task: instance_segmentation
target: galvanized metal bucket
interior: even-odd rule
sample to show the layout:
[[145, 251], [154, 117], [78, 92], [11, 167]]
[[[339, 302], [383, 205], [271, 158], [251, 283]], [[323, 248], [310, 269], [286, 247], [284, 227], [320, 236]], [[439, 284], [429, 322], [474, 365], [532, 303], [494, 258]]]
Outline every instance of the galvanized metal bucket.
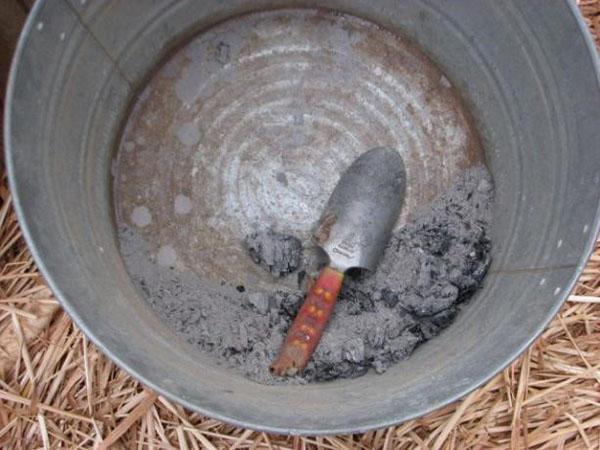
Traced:
[[[257, 0], [141, 2], [112, 0], [88, 2], [60, 0], [37, 2], [22, 35], [11, 72], [4, 125], [10, 182], [23, 231], [37, 262], [58, 298], [80, 327], [112, 359], [151, 388], [199, 412], [241, 426], [283, 433], [348, 433], [391, 425], [420, 415], [451, 402], [488, 380], [521, 353], [539, 334], [566, 298], [591, 250], [597, 232], [600, 180], [600, 96], [598, 64], [591, 40], [573, 5], [568, 2], [439, 2], [429, 1]], [[247, 12], [288, 6], [328, 8], [362, 17], [408, 37], [431, 57], [458, 87], [471, 112], [484, 142], [486, 162], [494, 177], [496, 192], [493, 231], [493, 263], [482, 290], [445, 333], [419, 348], [412, 357], [381, 375], [368, 375], [358, 379], [302, 386], [262, 386], [188, 351], [154, 315], [129, 280], [117, 248], [110, 183], [111, 160], [133, 98], [159, 63], [178, 45], [212, 25]]]

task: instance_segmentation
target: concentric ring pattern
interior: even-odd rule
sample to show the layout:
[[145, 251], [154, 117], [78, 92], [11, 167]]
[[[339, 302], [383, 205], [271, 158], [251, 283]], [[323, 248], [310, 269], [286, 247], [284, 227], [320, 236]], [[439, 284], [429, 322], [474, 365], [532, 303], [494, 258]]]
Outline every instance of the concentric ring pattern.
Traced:
[[146, 239], [159, 263], [189, 267], [203, 276], [234, 283], [268, 284], [270, 280], [252, 265], [240, 244], [245, 234], [257, 228], [271, 228], [308, 238], [328, 197], [343, 170], [363, 152], [374, 146], [392, 146], [402, 153], [407, 167], [408, 190], [401, 224], [414, 209], [426, 203], [448, 187], [459, 170], [481, 159], [480, 145], [452, 83], [422, 54], [403, 39], [369, 22], [348, 15], [312, 10], [282, 10], [247, 15], [225, 22], [197, 36], [178, 52], [156, 73], [137, 100], [122, 138], [115, 173], [115, 196], [118, 221], [134, 227]]

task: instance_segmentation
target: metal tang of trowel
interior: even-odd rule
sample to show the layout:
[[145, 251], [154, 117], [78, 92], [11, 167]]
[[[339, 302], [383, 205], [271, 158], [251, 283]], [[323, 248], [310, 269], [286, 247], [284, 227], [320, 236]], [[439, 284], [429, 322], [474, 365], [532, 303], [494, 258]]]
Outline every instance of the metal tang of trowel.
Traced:
[[343, 282], [344, 272], [353, 268], [374, 270], [386, 247], [404, 200], [406, 175], [402, 159], [397, 150], [386, 147], [378, 147], [368, 151], [355, 160], [342, 176], [330, 197], [315, 233], [315, 240], [329, 257], [329, 262], [310, 289], [290, 329], [277, 358], [270, 367], [271, 372], [279, 376], [294, 375], [304, 369], [317, 346], [330, 317]]

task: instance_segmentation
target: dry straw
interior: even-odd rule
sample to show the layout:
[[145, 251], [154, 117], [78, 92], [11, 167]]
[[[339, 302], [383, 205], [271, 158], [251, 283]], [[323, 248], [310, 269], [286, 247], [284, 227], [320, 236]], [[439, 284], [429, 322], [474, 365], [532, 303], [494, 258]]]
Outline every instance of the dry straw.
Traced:
[[[283, 437], [236, 428], [188, 411], [145, 388], [114, 365], [88, 341], [60, 308], [39, 274], [23, 241], [14, 213], [4, 170], [0, 167], [2, 179], [0, 185], [0, 447], [10, 449], [43, 448], [268, 449], [413, 449], [486, 449], [490, 448], [575, 449], [600, 449], [600, 244], [596, 249], [567, 303], [538, 341], [515, 362], [487, 384], [462, 400], [420, 419], [397, 426], [358, 435], [311, 438]], [[578, 3], [593, 31], [600, 31], [600, 0], [588, 0]]]

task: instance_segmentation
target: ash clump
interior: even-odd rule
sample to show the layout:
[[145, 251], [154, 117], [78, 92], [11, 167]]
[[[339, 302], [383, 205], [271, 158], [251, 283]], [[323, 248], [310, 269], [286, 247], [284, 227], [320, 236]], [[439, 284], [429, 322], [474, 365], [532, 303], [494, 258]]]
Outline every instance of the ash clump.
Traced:
[[244, 243], [253, 262], [259, 265], [269, 272], [277, 277], [283, 277], [293, 272], [298, 269], [302, 256], [302, 242], [297, 238], [290, 235], [278, 233], [272, 230], [253, 232], [245, 237]]

